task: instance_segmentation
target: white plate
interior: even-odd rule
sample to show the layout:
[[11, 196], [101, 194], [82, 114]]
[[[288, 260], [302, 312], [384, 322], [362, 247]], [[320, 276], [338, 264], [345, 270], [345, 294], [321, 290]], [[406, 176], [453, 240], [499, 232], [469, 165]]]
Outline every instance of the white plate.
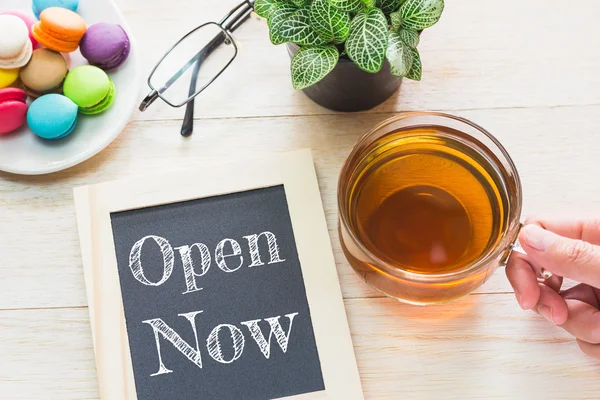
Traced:
[[[86, 160], [99, 152], [111, 143], [123, 130], [140, 101], [142, 81], [135, 43], [130, 30], [123, 16], [111, 0], [80, 0], [79, 13], [85, 20], [88, 26], [101, 22], [119, 23], [127, 32], [131, 41], [131, 52], [127, 61], [118, 69], [108, 73], [116, 86], [116, 97], [112, 106], [104, 113], [94, 116], [79, 115], [79, 122], [74, 132], [66, 138], [54, 141], [42, 140], [32, 133], [26, 125], [19, 130], [6, 135], [0, 135], [0, 170], [17, 174], [34, 175], [51, 173], [71, 167]], [[30, 5], [30, 1], [18, 0], [1, 0], [0, 9], [26, 10], [31, 14], [31, 9], [24, 9], [24, 4]], [[88, 63], [77, 51], [66, 56], [70, 69]]]

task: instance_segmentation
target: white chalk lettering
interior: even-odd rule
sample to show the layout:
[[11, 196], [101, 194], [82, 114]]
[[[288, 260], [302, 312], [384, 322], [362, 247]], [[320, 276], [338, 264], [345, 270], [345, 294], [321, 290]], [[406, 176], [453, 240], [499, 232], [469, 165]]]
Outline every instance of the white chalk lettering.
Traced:
[[189, 345], [186, 341], [181, 338], [179, 334], [170, 327], [160, 318], [142, 321], [144, 323], [149, 324], [152, 328], [154, 333], [156, 346], [159, 360], [159, 371], [150, 376], [155, 376], [173, 372], [164, 365], [162, 358], [159, 334], [168, 341], [181, 353], [193, 363], [200, 368], [202, 368], [202, 363], [197, 331], [195, 321], [195, 317], [204, 311], [197, 311], [178, 315], [187, 318], [192, 327], [196, 344], [195, 348]]
[[292, 328], [293, 321], [298, 312], [284, 315], [289, 319], [289, 325], [287, 335], [283, 330], [279, 321], [280, 316], [268, 318], [264, 319], [269, 323], [270, 329], [268, 339], [265, 338], [259, 325], [260, 319], [242, 322], [243, 325], [247, 326], [253, 339], [254, 339], [266, 359], [269, 359], [271, 346], [271, 338], [274, 333], [277, 342], [284, 353], [286, 353]]
[[260, 266], [264, 265], [261, 259], [260, 254], [258, 243], [259, 238], [264, 235], [266, 238], [269, 250], [270, 260], [268, 264], [272, 264], [282, 262], [286, 259], [281, 259], [279, 253], [279, 249], [276, 237], [272, 232], [266, 231], [259, 234], [255, 234], [244, 237], [248, 242], [252, 263], [249, 267]]
[[[241, 254], [241, 248], [239, 244], [236, 240], [227, 238], [220, 241], [215, 250], [215, 260], [219, 268], [225, 272], [235, 272], [242, 266], [243, 262], [243, 257]], [[229, 268], [226, 261], [226, 257], [233, 257], [238, 255], [239, 259], [239, 263], [237, 267], [233, 268]], [[224, 254], [224, 248], [227, 243], [231, 245], [232, 250], [232, 254]]]
[[[145, 285], [152, 286], [159, 286], [168, 279], [173, 271], [174, 259], [173, 249], [167, 240], [161, 237], [150, 235], [141, 239], [135, 243], [131, 250], [129, 260], [129, 266], [135, 279]], [[153, 282], [147, 279], [144, 273], [141, 263], [141, 252], [143, 244], [148, 239], [153, 239], [159, 246], [162, 254], [163, 262], [163, 277], [157, 282]]]
[[[187, 290], [182, 294], [185, 294], [201, 290], [203, 289], [197, 286], [196, 278], [205, 275], [208, 271], [210, 267], [211, 261], [210, 251], [206, 245], [202, 243], [196, 243], [190, 246], [185, 245], [176, 248], [179, 252], [182, 262], [185, 278]], [[195, 247], [199, 250], [201, 258], [200, 268], [200, 272], [196, 273], [191, 253], [194, 247]]]
[[[146, 286], [159, 286], [166, 282], [173, 273], [174, 265], [174, 250], [168, 240], [160, 236], [148, 235], [139, 240], [132, 246], [129, 256], [129, 267], [135, 279]], [[207, 274], [211, 266], [211, 253], [208, 247], [203, 243], [198, 242], [191, 245], [182, 245], [175, 248], [179, 253], [184, 273], [186, 289], [182, 294], [197, 292], [203, 289], [197, 279]], [[287, 261], [280, 254], [280, 249], [277, 242], [277, 237], [271, 231], [265, 231], [258, 234], [243, 236], [248, 244], [251, 262], [248, 267], [264, 266], [259, 244], [261, 236], [265, 239], [263, 243], [268, 247], [269, 255], [268, 265]], [[243, 265], [244, 259], [240, 245], [235, 239], [225, 238], [218, 243], [215, 249], [215, 260], [218, 268], [227, 273], [238, 271]], [[145, 270], [142, 264], [142, 250], [149, 239], [159, 245], [162, 257], [162, 276], [158, 281], [148, 279], [148, 265]], [[200, 260], [194, 251], [195, 247], [199, 251]], [[146, 246], [146, 252], [151, 251]], [[235, 259], [239, 260], [236, 266]]]
[[[240, 329], [233, 325], [227, 324], [222, 324], [217, 326], [213, 329], [208, 337], [206, 342], [209, 355], [216, 361], [225, 364], [229, 364], [236, 360], [242, 355], [245, 343], [244, 337]], [[219, 331], [224, 328], [228, 328], [233, 344], [234, 353], [231, 359], [227, 360], [224, 357], [219, 339]]]

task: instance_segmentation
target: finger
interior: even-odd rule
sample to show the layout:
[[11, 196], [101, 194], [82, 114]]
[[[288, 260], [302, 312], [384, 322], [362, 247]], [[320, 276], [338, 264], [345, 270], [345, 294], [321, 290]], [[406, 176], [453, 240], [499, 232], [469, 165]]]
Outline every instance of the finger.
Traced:
[[570, 278], [582, 283], [586, 283], [596, 287], [600, 287], [600, 247], [592, 245], [588, 242], [563, 237], [535, 225], [527, 225], [522, 229], [519, 237], [522, 245], [527, 254], [529, 260], [535, 265], [542, 266], [554, 274]]
[[528, 310], [533, 309], [538, 302], [540, 295], [540, 290], [536, 276], [536, 275], [532, 267], [526, 260], [522, 254], [513, 253], [510, 258], [506, 267], [506, 274], [509, 281], [515, 292], [515, 295], [520, 306], [524, 310]]
[[565, 323], [569, 316], [569, 310], [566, 301], [555, 291], [542, 283], [538, 284], [540, 291], [540, 297], [535, 310], [547, 320], [552, 323], [557, 325], [561, 325]]
[[580, 284], [573, 287], [560, 293], [560, 294], [563, 299], [578, 300], [584, 302], [600, 310], [600, 302], [597, 295], [597, 289], [585, 284]]
[[566, 299], [566, 301], [568, 308], [568, 318], [563, 324], [559, 324], [568, 332], [577, 338], [591, 344], [600, 344], [600, 311], [596, 308], [580, 300]]
[[591, 357], [598, 359], [600, 359], [600, 345], [596, 344], [591, 344], [581, 340], [577, 339], [577, 343], [580, 348], [583, 352], [585, 354]]
[[544, 267], [543, 265], [539, 265], [539, 262], [537, 262], [533, 259], [529, 259], [529, 264], [532, 265], [535, 275], [536, 273], [536, 278], [547, 286], [551, 288], [556, 292], [560, 292], [562, 285], [563, 281], [563, 277], [556, 274], [551, 274], [553, 275], [546, 279], [542, 278], [542, 270]]
[[573, 239], [577, 239], [589, 242], [593, 244], [600, 245], [600, 218], [576, 219], [566, 220], [568, 219], [552, 219], [531, 217], [526, 220], [524, 224], [535, 224], [545, 229], [553, 232], [561, 236]]
[[[513, 265], [517, 259], [523, 259], [529, 266], [533, 271], [536, 282], [537, 283], [538, 279], [541, 275], [541, 271], [544, 265], [536, 265], [526, 254], [515, 252], [513, 252], [509, 260], [509, 265], [513, 259]], [[563, 282], [563, 278], [558, 275], [554, 275], [542, 282], [559, 293]], [[509, 271], [509, 266], [507, 263], [507, 275]], [[515, 288], [515, 285], [512, 286]]]

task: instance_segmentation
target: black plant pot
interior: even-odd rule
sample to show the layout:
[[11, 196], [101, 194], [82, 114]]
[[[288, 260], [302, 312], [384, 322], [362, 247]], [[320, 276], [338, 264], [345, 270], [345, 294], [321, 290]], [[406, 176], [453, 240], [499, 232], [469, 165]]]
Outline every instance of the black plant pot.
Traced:
[[[349, 58], [341, 57], [335, 68], [321, 81], [303, 90], [306, 95], [319, 105], [335, 111], [352, 112], [368, 110], [380, 104], [392, 96], [401, 86], [402, 79], [391, 75], [390, 66], [386, 59], [383, 69], [376, 73], [370, 73], [360, 70]], [[298, 45], [288, 43], [287, 47], [290, 59], [299, 49]]]

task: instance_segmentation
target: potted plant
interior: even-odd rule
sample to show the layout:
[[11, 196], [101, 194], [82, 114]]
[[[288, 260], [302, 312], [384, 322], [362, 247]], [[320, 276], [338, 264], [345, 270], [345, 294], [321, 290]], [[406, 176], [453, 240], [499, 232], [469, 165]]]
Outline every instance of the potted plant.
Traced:
[[389, 98], [400, 86], [403, 77], [417, 81], [421, 79], [422, 67], [417, 47], [421, 31], [433, 25], [440, 19], [444, 6], [444, 0], [255, 0], [255, 13], [267, 19], [271, 43], [276, 45], [287, 43], [291, 61], [291, 71], [293, 87], [304, 92], [317, 103], [330, 109], [341, 111], [358, 111], [372, 108]]

